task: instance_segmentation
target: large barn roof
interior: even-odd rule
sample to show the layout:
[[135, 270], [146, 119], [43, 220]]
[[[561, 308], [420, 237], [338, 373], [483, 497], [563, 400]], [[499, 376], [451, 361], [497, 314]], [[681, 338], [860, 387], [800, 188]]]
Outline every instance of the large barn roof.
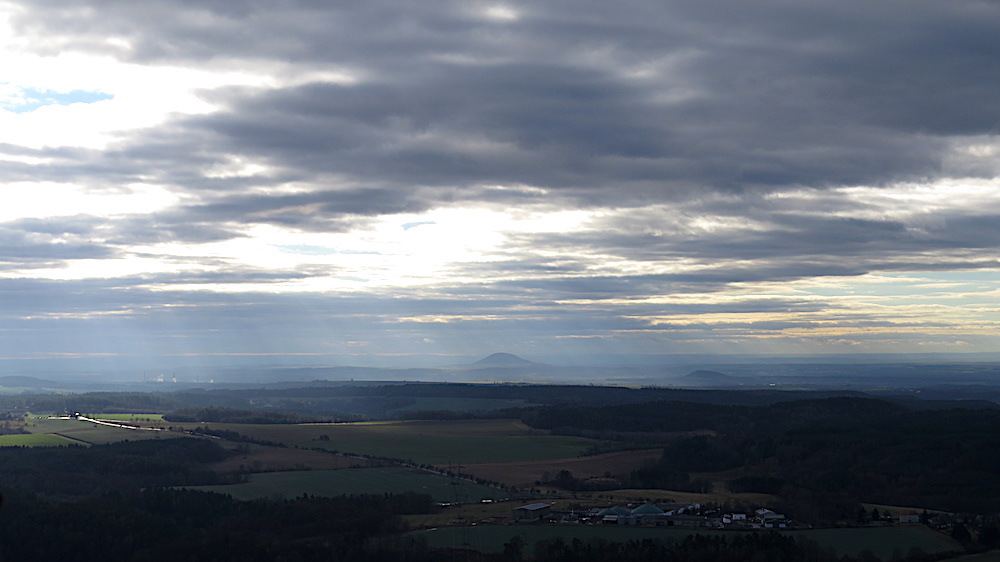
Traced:
[[653, 515], [660, 514], [664, 513], [663, 510], [652, 504], [648, 503], [634, 509], [631, 513], [635, 515]]
[[607, 515], [626, 516], [632, 513], [627, 509], [622, 507], [617, 506], [608, 508], [598, 513], [597, 517], [603, 517]]
[[514, 509], [529, 511], [535, 511], [540, 509], [547, 508], [551, 506], [550, 504], [542, 503], [537, 503], [531, 504], [521, 506]]

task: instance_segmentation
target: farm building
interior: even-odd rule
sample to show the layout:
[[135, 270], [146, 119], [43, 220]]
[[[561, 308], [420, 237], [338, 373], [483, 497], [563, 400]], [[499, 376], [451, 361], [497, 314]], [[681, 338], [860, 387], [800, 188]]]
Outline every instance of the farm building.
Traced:
[[629, 524], [628, 519], [632, 512], [626, 508], [618, 506], [604, 509], [598, 512], [595, 518], [596, 521], [602, 524]]
[[755, 511], [754, 524], [769, 528], [787, 528], [788, 523], [784, 515], [776, 513], [770, 509], [760, 508]]
[[661, 518], [660, 520], [656, 521], [656, 525], [660, 526], [681, 527], [697, 528], [698, 527], [717, 527], [722, 525], [717, 520], [712, 520], [706, 517], [693, 515], [685, 515], [675, 515]]
[[688, 503], [668, 502], [661, 502], [656, 505], [663, 510], [665, 514], [671, 515], [697, 512], [701, 510], [701, 505], [696, 503], [692, 504]]
[[537, 503], [521, 506], [513, 509], [513, 521], [526, 521], [524, 522], [539, 521], [546, 517], [551, 513], [550, 509], [552, 505], [544, 503]]
[[633, 515], [659, 515], [664, 513], [664, 511], [658, 507], [652, 504], [648, 503], [631, 510]]
[[747, 523], [747, 515], [743, 513], [728, 513], [723, 515], [722, 520], [723, 523], [729, 525], [731, 524], [736, 525], [743, 525]]
[[653, 504], [647, 503], [632, 510], [631, 517], [635, 524], [655, 524], [656, 520], [661, 519], [664, 515], [664, 511]]

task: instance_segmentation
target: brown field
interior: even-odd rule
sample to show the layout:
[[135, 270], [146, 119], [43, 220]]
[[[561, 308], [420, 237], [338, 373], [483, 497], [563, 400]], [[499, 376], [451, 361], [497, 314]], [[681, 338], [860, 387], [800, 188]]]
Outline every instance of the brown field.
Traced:
[[898, 506], [893, 506], [880, 504], [862, 503], [861, 505], [866, 511], [870, 511], [874, 508], [883, 512], [887, 511], [891, 513], [894, 518], [904, 514], [923, 513], [921, 512], [926, 511], [931, 515], [947, 513], [939, 510], [928, 509], [916, 507]]
[[778, 501], [778, 497], [773, 495], [757, 493], [734, 493], [718, 490], [707, 493], [701, 493], [652, 489], [633, 489], [629, 490], [616, 490], [603, 493], [605, 497], [612, 499], [616, 502], [629, 502], [662, 501], [669, 499], [673, 501], [704, 504], [709, 503], [722, 504], [729, 501], [734, 501], [764, 507], [773, 505]]
[[550, 460], [472, 464], [463, 467], [461, 471], [484, 479], [522, 488], [535, 486], [535, 482], [541, 479], [546, 471], [553, 476], [561, 470], [568, 470], [577, 478], [601, 477], [607, 472], [614, 474], [621, 474], [630, 472], [654, 461], [662, 455], [662, 449], [649, 449], [616, 452], [584, 457], [578, 457]]
[[308, 469], [313, 470], [325, 470], [355, 468], [369, 468], [381, 465], [376, 461], [366, 459], [349, 457], [338, 454], [290, 448], [285, 448], [251, 445], [246, 452], [242, 452], [230, 458], [212, 465], [211, 469], [218, 472], [246, 471], [255, 472], [267, 472]]
[[583, 504], [574, 500], [542, 498], [486, 503], [471, 503], [448, 506], [430, 514], [420, 514], [404, 516], [413, 529], [421, 529], [454, 526], [463, 526], [472, 524], [481, 525], [509, 525], [513, 523], [512, 514], [514, 508], [531, 503], [540, 502], [551, 504], [554, 510], [569, 510]]

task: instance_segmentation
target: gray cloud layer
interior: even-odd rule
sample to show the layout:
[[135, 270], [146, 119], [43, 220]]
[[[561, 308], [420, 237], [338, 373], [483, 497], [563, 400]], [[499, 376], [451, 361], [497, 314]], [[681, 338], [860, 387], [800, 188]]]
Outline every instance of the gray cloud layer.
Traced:
[[467, 3], [430, 2], [409, 6], [373, 2], [351, 7], [306, 2], [210, 4], [160, 1], [135, 3], [93, 1], [68, 11], [63, 3], [34, 2], [18, 24], [51, 38], [48, 44], [108, 51], [107, 37], [126, 37], [135, 47], [126, 55], [138, 61], [252, 66], [278, 60], [293, 72], [326, 67], [353, 70], [362, 77], [358, 85], [315, 83], [269, 91], [237, 90], [211, 94], [229, 110], [188, 120], [151, 145], [148, 137], [136, 140], [121, 156], [163, 158], [167, 150], [190, 164], [230, 153], [265, 159], [302, 178], [330, 173], [381, 186], [517, 183], [568, 189], [585, 198], [607, 199], [612, 185], [616, 200], [670, 196], [678, 190], [770, 188], [862, 184], [918, 179], [963, 170], [944, 170], [942, 160], [950, 137], [991, 134], [1000, 122], [997, 30], [1000, 8], [987, 2], [880, 4], [850, 2], [833, 5], [768, 2], [711, 4], [629, 2], [625, 5], [563, 3], [525, 4], [519, 21], [493, 22], [475, 16]]
[[[168, 186], [188, 198], [167, 212], [110, 221], [82, 216], [53, 225], [24, 220], [0, 227], [0, 260], [9, 268], [62, 259], [119, 257], [128, 243], [207, 242], [237, 238], [246, 224], [269, 224], [318, 232], [345, 232], [378, 215], [420, 212], [455, 203], [635, 208], [635, 216], [613, 218], [587, 236], [540, 234], [509, 240], [510, 259], [488, 264], [466, 264], [464, 271], [486, 275], [482, 286], [441, 283], [440, 294], [406, 294], [415, 313], [506, 315], [506, 322], [557, 333], [571, 325], [610, 330], [643, 324], [625, 318], [643, 311], [621, 308], [575, 313], [544, 304], [568, 297], [596, 299], [721, 290], [732, 284], [915, 269], [995, 268], [1000, 209], [952, 210], [928, 225], [897, 217], [852, 217], [866, 202], [824, 193], [847, 186], [878, 186], [952, 178], [994, 178], [996, 159], [969, 157], [961, 148], [970, 143], [994, 143], [1000, 122], [1000, 41], [1000, 4], [979, 1], [883, 3], [851, 2], [574, 2], [510, 3], [519, 19], [485, 18], [487, 6], [458, 2], [185, 1], [181, 0], [63, 2], [32, 0], [12, 22], [18, 30], [47, 38], [34, 47], [45, 53], [84, 49], [147, 64], [171, 64], [223, 69], [267, 67], [290, 83], [276, 88], [238, 87], [203, 93], [220, 111], [175, 118], [157, 128], [133, 133], [106, 151], [0, 145], [0, 153], [53, 158], [50, 164], [0, 163], [0, 179], [70, 181], [114, 186], [142, 180]], [[239, 282], [308, 277], [309, 271], [267, 272], [231, 269], [218, 274], [135, 277], [99, 291], [122, 309], [164, 298], [141, 288], [152, 283]], [[679, 212], [759, 222], [759, 230], [687, 231], [642, 210], [656, 204], [675, 205]], [[688, 259], [706, 266], [696, 273], [619, 275], [589, 269], [608, 255], [648, 263]], [[265, 176], [223, 178], [206, 175], [208, 167], [234, 158], [270, 166]], [[291, 79], [323, 70], [357, 75], [356, 83]], [[509, 307], [529, 295], [541, 319], [527, 319]], [[810, 311], [814, 305], [779, 298], [761, 306]], [[793, 202], [770, 199], [769, 194], [806, 189], [811, 195]], [[372, 295], [357, 316], [387, 307], [386, 295]], [[225, 297], [188, 293], [169, 298], [207, 304]], [[468, 311], [467, 293], [497, 309]], [[492, 190], [493, 185], [534, 187], [546, 191]], [[291, 184], [309, 186], [293, 193], [266, 190]], [[531, 251], [540, 247], [563, 258], [541, 257]], [[106, 40], [110, 37], [129, 41], [131, 50]], [[206, 323], [225, 326], [225, 314]]]

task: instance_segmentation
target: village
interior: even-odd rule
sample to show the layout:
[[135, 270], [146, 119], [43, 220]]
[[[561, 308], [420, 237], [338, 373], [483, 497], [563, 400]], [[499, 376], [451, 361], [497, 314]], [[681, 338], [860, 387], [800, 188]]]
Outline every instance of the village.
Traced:
[[696, 503], [667, 502], [643, 503], [638, 505], [614, 506], [581, 510], [563, 510], [553, 509], [554, 505], [549, 503], [535, 503], [519, 506], [512, 510], [512, 521], [519, 523], [544, 522], [577, 523], [595, 525], [621, 525], [721, 529], [788, 529], [795, 525], [783, 515], [766, 508], [760, 508], [751, 513], [730, 512], [724, 513], [716, 509], [707, 509]]
[[[583, 509], [559, 509], [552, 503], [536, 502], [511, 509], [511, 520], [516, 523], [574, 523], [594, 525], [628, 525], [632, 526], [746, 530], [759, 529], [791, 529], [809, 527], [798, 524], [784, 515], [765, 507], [748, 512], [729, 512], [695, 503], [666, 501]], [[938, 513], [931, 515], [914, 511], [892, 514], [888, 511], [880, 513], [874, 508], [872, 514], [865, 517], [866, 524], [875, 526], [925, 524], [938, 530], [949, 529], [956, 523], [977, 523], [974, 515], [957, 515]]]

